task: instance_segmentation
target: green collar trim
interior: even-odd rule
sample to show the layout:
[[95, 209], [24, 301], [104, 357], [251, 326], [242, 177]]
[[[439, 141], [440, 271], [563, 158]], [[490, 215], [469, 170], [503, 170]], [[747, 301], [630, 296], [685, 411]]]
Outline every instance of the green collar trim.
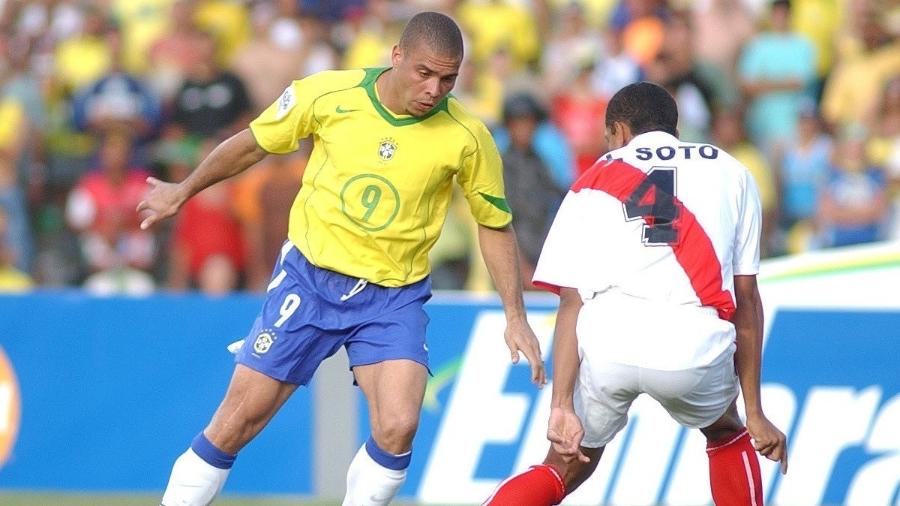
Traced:
[[382, 67], [380, 68], [365, 68], [365, 78], [360, 84], [365, 90], [373, 106], [383, 119], [393, 126], [404, 126], [418, 123], [427, 119], [439, 112], [447, 110], [447, 106], [448, 98], [446, 97], [426, 114], [420, 117], [411, 116], [402, 118], [398, 118], [391, 113], [379, 100], [375, 89], [375, 84], [378, 77], [391, 68], [389, 67]]

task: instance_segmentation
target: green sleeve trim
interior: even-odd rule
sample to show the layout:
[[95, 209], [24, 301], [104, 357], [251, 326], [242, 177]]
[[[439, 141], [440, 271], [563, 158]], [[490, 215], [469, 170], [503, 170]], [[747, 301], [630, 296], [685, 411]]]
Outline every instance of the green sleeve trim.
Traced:
[[507, 213], [511, 213], [511, 210], [505, 198], [493, 196], [479, 191], [480, 196], [497, 208]]

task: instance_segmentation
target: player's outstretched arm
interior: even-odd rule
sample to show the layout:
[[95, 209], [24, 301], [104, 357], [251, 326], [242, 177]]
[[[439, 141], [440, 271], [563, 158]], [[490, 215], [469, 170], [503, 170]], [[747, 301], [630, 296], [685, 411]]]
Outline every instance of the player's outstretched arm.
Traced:
[[504, 337], [510, 350], [512, 363], [518, 363], [520, 352], [524, 354], [531, 367], [532, 373], [531, 381], [541, 388], [546, 382], [546, 374], [539, 343], [533, 331], [527, 321], [523, 298], [522, 280], [518, 260], [518, 253], [515, 233], [511, 225], [496, 229], [479, 225], [478, 232], [482, 255], [503, 304], [507, 322], [507, 326]]
[[762, 305], [755, 275], [740, 275], [734, 277], [736, 305], [736, 310], [733, 321], [737, 331], [737, 347], [735, 359], [744, 400], [747, 419], [747, 428], [757, 450], [762, 455], [771, 460], [781, 462], [781, 472], [786, 474], [788, 464], [787, 443], [785, 435], [766, 418], [761, 405], [760, 388], [763, 317]]
[[560, 291], [560, 303], [555, 328], [553, 350], [553, 379], [551, 409], [547, 436], [552, 445], [553, 450], [560, 454], [566, 462], [577, 460], [589, 463], [589, 458], [581, 452], [580, 446], [584, 433], [583, 427], [574, 409], [574, 391], [580, 365], [576, 329], [577, 317], [583, 302], [577, 290], [563, 287]]
[[137, 211], [145, 216], [141, 224], [141, 229], [147, 229], [157, 222], [174, 215], [189, 198], [209, 186], [242, 172], [266, 156], [267, 152], [260, 147], [249, 129], [246, 129], [224, 141], [211, 152], [185, 180], [180, 183], [169, 183], [150, 177], [146, 179], [150, 188], [145, 197], [137, 207]]

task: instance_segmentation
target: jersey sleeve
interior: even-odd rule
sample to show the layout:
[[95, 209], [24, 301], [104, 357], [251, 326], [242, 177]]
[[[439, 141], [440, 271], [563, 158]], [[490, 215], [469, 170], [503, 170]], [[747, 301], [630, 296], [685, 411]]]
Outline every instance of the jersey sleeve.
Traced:
[[559, 293], [561, 287], [578, 288], [584, 285], [586, 253], [596, 250], [586, 242], [587, 235], [582, 225], [592, 222], [589, 218], [590, 212], [586, 209], [584, 199], [577, 193], [570, 191], [564, 199], [553, 221], [536, 266], [532, 282], [537, 286]]
[[511, 211], [505, 197], [504, 186], [502, 174], [502, 161], [494, 141], [485, 127], [479, 124], [472, 132], [475, 138], [476, 144], [472, 152], [464, 155], [461, 168], [457, 175], [457, 181], [462, 188], [469, 205], [471, 212], [478, 224], [493, 228], [500, 228], [510, 223], [512, 219]]
[[760, 255], [761, 209], [759, 193], [754, 180], [748, 171], [744, 171], [743, 190], [741, 197], [741, 206], [737, 223], [733, 259], [732, 259], [734, 275], [758, 275]]
[[284, 91], [279, 98], [250, 123], [250, 128], [259, 146], [270, 153], [283, 154], [295, 151], [299, 145], [299, 141], [313, 133], [319, 125], [315, 118], [313, 107], [316, 99], [329, 91], [328, 86], [331, 82], [325, 71], [300, 80], [293, 81]]

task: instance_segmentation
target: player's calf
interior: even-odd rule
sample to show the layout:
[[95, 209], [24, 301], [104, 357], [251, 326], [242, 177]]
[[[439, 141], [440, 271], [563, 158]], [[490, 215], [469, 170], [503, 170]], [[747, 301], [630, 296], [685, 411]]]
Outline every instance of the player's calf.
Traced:
[[551, 447], [542, 465], [533, 466], [528, 470], [501, 483], [490, 498], [481, 506], [551, 506], [559, 503], [589, 478], [595, 470], [606, 446], [595, 448], [581, 447], [581, 451], [590, 459], [587, 463], [576, 459], [566, 459]]
[[748, 432], [744, 429], [736, 434], [731, 435], [729, 439], [708, 442], [707, 449], [709, 460], [710, 485], [715, 505], [724, 506], [763, 506], [763, 495], [758, 457]]
[[500, 484], [493, 494], [482, 506], [552, 506], [560, 503], [565, 496], [566, 492], [563, 479], [556, 469], [548, 465], [537, 465], [531, 467], [526, 471], [510, 478]]

